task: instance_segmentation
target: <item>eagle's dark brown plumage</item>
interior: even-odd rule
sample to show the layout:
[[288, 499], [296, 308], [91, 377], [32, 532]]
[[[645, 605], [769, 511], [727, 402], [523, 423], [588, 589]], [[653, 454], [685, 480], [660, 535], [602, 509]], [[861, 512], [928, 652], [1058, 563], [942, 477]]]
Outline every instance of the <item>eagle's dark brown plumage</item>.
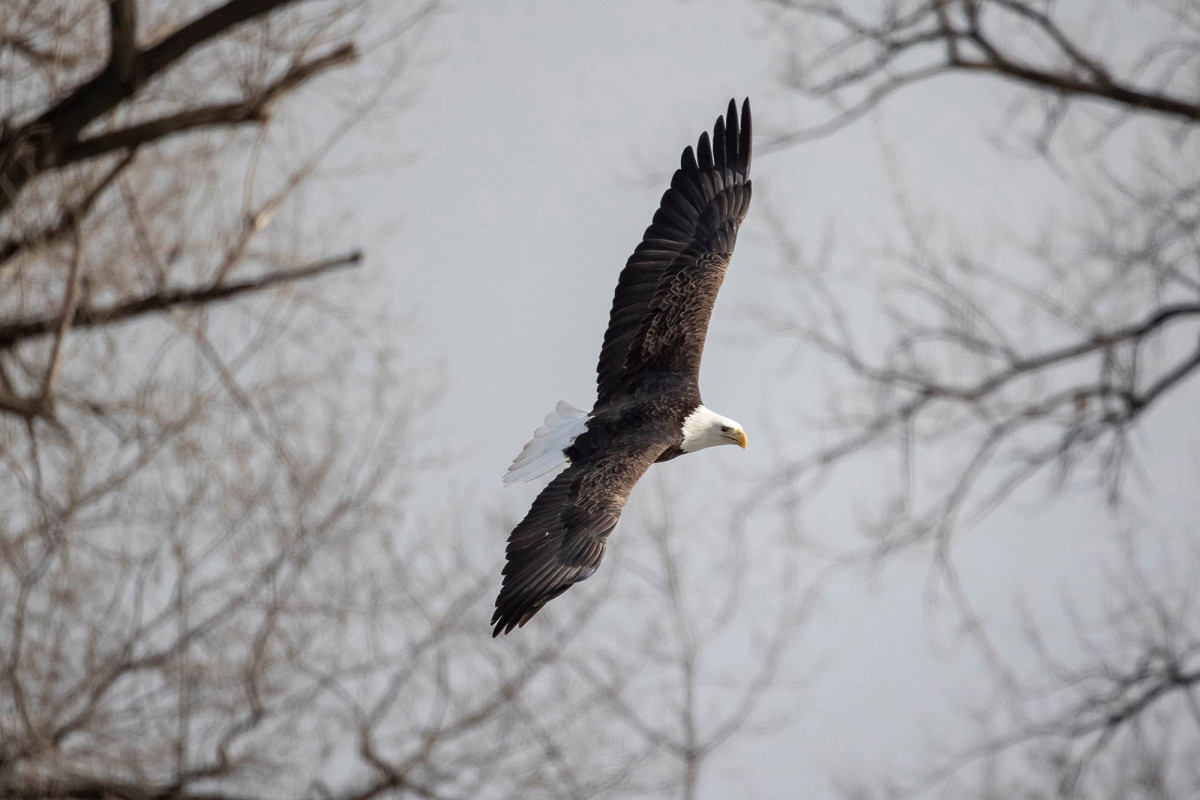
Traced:
[[702, 407], [698, 383], [701, 359], [710, 316], [750, 200], [751, 119], [748, 99], [743, 103], [740, 121], [732, 99], [725, 116], [717, 118], [711, 141], [705, 131], [695, 149], [688, 147], [642, 240], [620, 274], [597, 369], [597, 400], [589, 415], [561, 406], [513, 465], [522, 481], [568, 460], [570, 464], [538, 496], [529, 512], [509, 537], [501, 591], [496, 600], [493, 636], [523, 625], [550, 600], [595, 572], [632, 488], [652, 463], [713, 444], [746, 442], [739, 425]]

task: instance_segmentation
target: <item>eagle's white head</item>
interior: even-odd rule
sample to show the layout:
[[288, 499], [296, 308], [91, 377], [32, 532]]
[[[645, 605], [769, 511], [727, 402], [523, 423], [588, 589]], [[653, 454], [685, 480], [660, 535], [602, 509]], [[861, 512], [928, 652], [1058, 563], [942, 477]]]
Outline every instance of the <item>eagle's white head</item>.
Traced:
[[739, 423], [700, 405], [685, 420], [682, 427], [683, 441], [680, 448], [685, 452], [692, 452], [712, 446], [726, 444], [736, 444], [744, 449], [747, 445], [747, 437]]

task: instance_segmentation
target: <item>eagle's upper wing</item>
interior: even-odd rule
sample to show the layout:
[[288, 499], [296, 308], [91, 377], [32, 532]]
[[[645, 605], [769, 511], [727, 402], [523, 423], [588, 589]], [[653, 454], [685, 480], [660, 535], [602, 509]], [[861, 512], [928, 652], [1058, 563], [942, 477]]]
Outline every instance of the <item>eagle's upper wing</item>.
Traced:
[[748, 99], [743, 103], [740, 126], [733, 99], [724, 118], [716, 120], [711, 145], [707, 132], [700, 136], [696, 154], [690, 146], [683, 151], [680, 168], [676, 171], [651, 224], [620, 275], [598, 365], [598, 405], [607, 402], [615, 396], [636, 389], [646, 374], [669, 371], [697, 381], [705, 338], [714, 303], [732, 252], [739, 226], [747, 212], [750, 200], [751, 118]]
[[594, 573], [604, 554], [608, 535], [615, 526], [632, 488], [648, 468], [671, 442], [671, 430], [653, 432], [608, 450], [593, 451], [587, 458], [564, 469], [538, 496], [524, 519], [511, 533], [507, 547], [503, 581], [492, 620], [494, 636], [523, 625], [549, 601]]

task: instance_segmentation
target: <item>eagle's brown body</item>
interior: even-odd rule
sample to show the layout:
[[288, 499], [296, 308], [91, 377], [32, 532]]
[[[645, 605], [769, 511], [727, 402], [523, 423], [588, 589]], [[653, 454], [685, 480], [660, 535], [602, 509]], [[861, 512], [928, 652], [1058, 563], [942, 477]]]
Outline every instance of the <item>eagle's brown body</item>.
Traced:
[[746, 443], [737, 424], [702, 407], [699, 389], [699, 369], [711, 313], [750, 201], [751, 120], [748, 100], [743, 104], [740, 122], [732, 100], [726, 115], [716, 121], [711, 142], [705, 132], [695, 151], [688, 146], [649, 228], [621, 272], [597, 369], [597, 400], [585, 422], [562, 451], [570, 463], [537, 497], [527, 515], [510, 535], [503, 583], [492, 620], [494, 636], [524, 624], [550, 600], [594, 573], [632, 488], [650, 465], [714, 443]]

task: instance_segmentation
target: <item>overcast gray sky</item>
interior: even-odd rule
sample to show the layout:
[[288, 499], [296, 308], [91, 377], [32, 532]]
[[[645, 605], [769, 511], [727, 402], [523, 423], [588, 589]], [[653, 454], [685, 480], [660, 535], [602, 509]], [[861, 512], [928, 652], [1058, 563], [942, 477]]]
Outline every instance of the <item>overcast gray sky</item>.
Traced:
[[[427, 440], [457, 457], [451, 469], [423, 493], [477, 505], [478, 547], [500, 567], [507, 530], [485, 524], [489, 509], [523, 514], [537, 487], [502, 490], [499, 476], [559, 398], [587, 408], [594, 398], [594, 368], [618, 272], [647, 224], [679, 155], [734, 97], [752, 99], [758, 145], [771, 134], [813, 121], [818, 110], [801, 102], [780, 84], [786, 38], [755, 5], [737, 0], [614, 0], [601, 3], [459, 2], [440, 16], [423, 44], [420, 91], [394, 131], [394, 148], [411, 162], [355, 181], [355, 224], [368, 248], [371, 271], [390, 292], [392, 310], [416, 319], [407, 347], [415, 361], [445, 371], [446, 392], [432, 415]], [[756, 191], [710, 330], [702, 376], [705, 404], [744, 423], [750, 449], [720, 448], [658, 467], [673, 489], [696, 483], [737, 499], [778, 464], [780, 453], [795, 452], [822, 435], [794, 421], [817, 392], [786, 341], [764, 339], [752, 311], [786, 286], [763, 212], [771, 208], [807, 248], [833, 237], [835, 258], [867, 266], [880, 242], [903, 236], [894, 199], [897, 189], [980, 248], [1070, 210], [1072, 184], [1040, 159], [1004, 152], [991, 140], [1003, 127], [1004, 93], [999, 84], [951, 79], [915, 89], [886, 103], [881, 111], [824, 140], [756, 156], [752, 173]], [[715, 760], [703, 797], [832, 797], [836, 780], [863, 770], [883, 774], [923, 763], [927, 733], [955, 737], [964, 704], [985, 687], [972, 652], [957, 634], [954, 617], [929, 608], [929, 556], [918, 551], [874, 573], [847, 575], [831, 586], [788, 666], [802, 680], [786, 694], [799, 705], [790, 725], [734, 745]], [[964, 583], [1003, 637], [1018, 635], [1015, 601], [1054, 603], [1065, 591], [1095, 587], [1102, 562], [1080, 558], [1110, 515], [1088, 492], [1052, 504], [1027, 503], [992, 517], [960, 543], [956, 552]], [[1168, 493], [1182, 449], [1170, 446], [1171, 423], [1185, 413], [1186, 398], [1175, 398], [1139, 439], [1152, 480]], [[855, 536], [857, 497], [825, 494], [809, 518], [829, 540]], [[654, 494], [644, 486], [632, 496], [627, 518], [648, 511]], [[567, 607], [590, 588], [585, 583], [554, 603]], [[622, 523], [611, 542], [618, 549], [632, 526]]]

